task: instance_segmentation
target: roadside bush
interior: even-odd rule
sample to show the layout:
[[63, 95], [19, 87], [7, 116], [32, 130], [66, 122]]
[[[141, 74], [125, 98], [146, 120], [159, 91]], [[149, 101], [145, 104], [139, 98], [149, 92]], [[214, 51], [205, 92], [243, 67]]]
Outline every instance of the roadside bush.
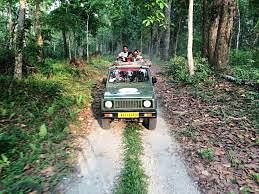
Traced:
[[[58, 179], [65, 175], [70, 169], [68, 160], [69, 154], [66, 150], [72, 146], [68, 137], [69, 130], [67, 125], [75, 119], [78, 112], [90, 102], [91, 98], [91, 91], [94, 83], [102, 73], [106, 66], [93, 67], [89, 65], [85, 70], [88, 74], [93, 74], [94, 76], [91, 80], [87, 76], [79, 77], [74, 75], [77, 69], [64, 62], [47, 59], [45, 64], [38, 66], [39, 71], [32, 75], [24, 78], [20, 81], [13, 80], [12, 76], [0, 75], [0, 91], [2, 92], [0, 96], [0, 193], [28, 193], [34, 191], [41, 193], [43, 182], [48, 182], [51, 188]], [[46, 177], [40, 172], [47, 167], [53, 167], [55, 170], [53, 177]], [[49, 71], [52, 71], [52, 76], [48, 78]]]
[[234, 76], [244, 80], [255, 80], [259, 81], [259, 66], [258, 68], [259, 60], [258, 53], [259, 51], [255, 50], [243, 51], [245, 50], [233, 50], [231, 53], [230, 61], [232, 61], [230, 63], [234, 71]]
[[13, 73], [14, 69], [14, 61], [15, 57], [14, 56], [14, 52], [15, 51], [4, 48], [0, 48], [0, 74], [9, 74]]
[[194, 58], [195, 68], [195, 75], [190, 77], [188, 69], [186, 57], [179, 56], [172, 59], [170, 60], [169, 67], [169, 76], [174, 80], [180, 81], [189, 84], [197, 84], [208, 80], [208, 78], [211, 74], [211, 70], [208, 63], [207, 59], [198, 57]]
[[24, 60], [23, 58], [24, 64], [25, 66], [36, 67], [37, 65], [37, 49], [36, 40], [34, 39], [30, 39], [26, 46], [25, 46], [23, 50]]

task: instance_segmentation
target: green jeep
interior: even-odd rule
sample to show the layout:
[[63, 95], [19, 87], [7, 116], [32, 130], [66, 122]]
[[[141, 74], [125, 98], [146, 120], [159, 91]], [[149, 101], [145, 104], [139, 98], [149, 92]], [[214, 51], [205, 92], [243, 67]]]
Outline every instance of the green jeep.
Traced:
[[101, 123], [103, 129], [109, 129], [111, 121], [118, 119], [133, 120], [138, 121], [142, 123], [149, 129], [155, 129], [157, 120], [157, 102], [154, 91], [154, 85], [156, 82], [156, 78], [151, 76], [150, 70], [148, 66], [139, 65], [134, 63], [125, 63], [124, 65], [120, 64], [109, 68], [108, 77], [103, 81], [106, 85], [105, 92], [101, 102], [101, 110], [102, 114]]

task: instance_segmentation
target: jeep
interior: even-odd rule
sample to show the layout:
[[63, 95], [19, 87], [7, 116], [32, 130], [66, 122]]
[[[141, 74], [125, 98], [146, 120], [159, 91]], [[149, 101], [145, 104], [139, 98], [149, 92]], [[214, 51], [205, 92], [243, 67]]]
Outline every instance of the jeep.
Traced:
[[108, 71], [108, 76], [103, 81], [105, 85], [105, 91], [103, 97], [101, 101], [101, 122], [102, 128], [106, 129], [110, 129], [110, 123], [114, 120], [118, 120], [122, 119], [132, 121], [137, 121], [144, 124], [147, 128], [151, 130], [156, 128], [157, 116], [157, 102], [154, 90], [154, 85], [156, 82], [156, 78], [151, 76], [150, 70], [149, 66], [145, 66], [134, 63], [126, 63], [124, 64], [120, 63], [119, 65], [110, 67]]

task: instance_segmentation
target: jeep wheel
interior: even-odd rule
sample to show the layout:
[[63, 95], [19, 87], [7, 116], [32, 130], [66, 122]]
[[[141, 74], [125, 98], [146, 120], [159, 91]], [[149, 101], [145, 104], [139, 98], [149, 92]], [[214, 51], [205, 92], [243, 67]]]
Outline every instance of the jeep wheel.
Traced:
[[154, 130], [156, 128], [157, 118], [146, 118], [148, 119], [144, 119], [143, 126], [144, 124], [144, 127], [150, 130]]
[[110, 129], [110, 124], [111, 120], [109, 119], [101, 119], [101, 127], [104, 129]]
[[148, 129], [150, 130], [154, 130], [156, 127], [157, 122], [157, 118], [150, 118], [148, 121]]

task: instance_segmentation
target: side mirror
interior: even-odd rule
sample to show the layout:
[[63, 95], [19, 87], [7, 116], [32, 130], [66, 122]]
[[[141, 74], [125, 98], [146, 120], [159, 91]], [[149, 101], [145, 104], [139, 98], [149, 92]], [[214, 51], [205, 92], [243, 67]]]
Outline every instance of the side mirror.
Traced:
[[107, 80], [107, 78], [103, 78], [102, 83], [105, 84], [106, 84]]
[[152, 77], [152, 82], [153, 84], [157, 83], [157, 78], [156, 77]]

